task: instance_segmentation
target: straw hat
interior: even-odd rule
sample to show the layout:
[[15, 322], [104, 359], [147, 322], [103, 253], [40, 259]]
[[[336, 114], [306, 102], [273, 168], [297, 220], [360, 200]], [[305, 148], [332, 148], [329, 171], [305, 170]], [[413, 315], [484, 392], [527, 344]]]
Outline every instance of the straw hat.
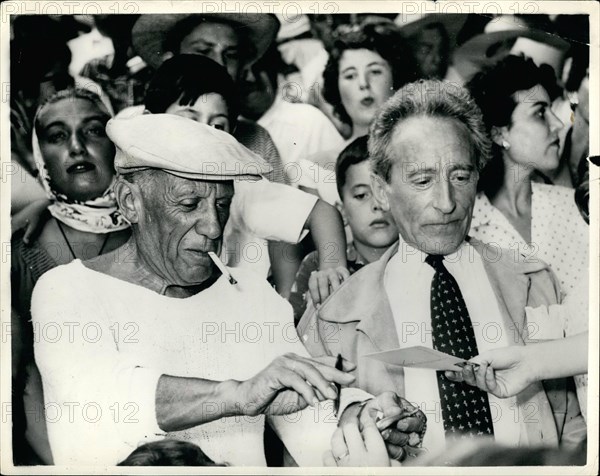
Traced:
[[416, 34], [420, 31], [435, 24], [441, 24], [445, 29], [450, 40], [450, 47], [456, 44], [457, 36], [467, 20], [467, 14], [421, 14], [399, 14], [394, 21], [404, 36], [408, 38]]
[[192, 16], [196, 16], [210, 20], [227, 22], [244, 31], [249, 42], [255, 46], [255, 54], [243, 60], [246, 65], [252, 64], [264, 54], [276, 36], [280, 25], [278, 20], [274, 15], [266, 14], [232, 13], [208, 13], [206, 14], [145, 14], [140, 17], [132, 29], [132, 42], [135, 50], [150, 66], [157, 68], [163, 61], [168, 50], [166, 43], [169, 34], [178, 23]]
[[518, 18], [510, 15], [503, 15], [489, 22], [484, 29], [484, 33], [475, 36], [467, 41], [456, 50], [453, 57], [453, 64], [459, 75], [467, 82], [479, 71], [492, 66], [509, 54], [517, 55], [522, 54], [530, 58], [538, 65], [547, 64], [553, 67], [558, 78], [560, 76], [570, 44], [558, 36], [545, 31], [531, 28]]

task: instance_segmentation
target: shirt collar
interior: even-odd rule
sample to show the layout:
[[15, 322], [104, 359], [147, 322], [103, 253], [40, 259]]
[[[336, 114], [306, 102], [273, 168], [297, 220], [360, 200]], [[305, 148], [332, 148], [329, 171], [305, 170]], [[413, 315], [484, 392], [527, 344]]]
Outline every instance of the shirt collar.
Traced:
[[[398, 250], [392, 260], [400, 260], [404, 263], [408, 264], [412, 267], [417, 267], [421, 265], [425, 265], [429, 267], [425, 261], [427, 254], [406, 242], [401, 235], [399, 235]], [[462, 254], [467, 252], [468, 243], [465, 239], [456, 251], [444, 256], [444, 261], [448, 263], [458, 263]]]

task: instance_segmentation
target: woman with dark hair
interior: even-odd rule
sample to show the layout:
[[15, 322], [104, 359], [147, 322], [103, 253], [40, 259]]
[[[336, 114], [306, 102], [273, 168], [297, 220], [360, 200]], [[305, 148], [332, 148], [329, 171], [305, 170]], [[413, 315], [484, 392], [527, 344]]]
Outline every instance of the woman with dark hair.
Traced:
[[368, 128], [377, 110], [395, 91], [405, 84], [417, 79], [417, 69], [410, 49], [394, 23], [381, 20], [377, 22], [367, 21], [357, 25], [341, 25], [334, 33], [334, 42], [329, 54], [329, 59], [324, 72], [324, 97], [334, 108], [335, 114], [344, 122], [352, 126], [352, 134], [349, 141], [368, 133]]
[[22, 233], [15, 233], [11, 243], [12, 342], [13, 376], [13, 445], [16, 464], [51, 463], [52, 457], [47, 441], [45, 421], [43, 414], [44, 403], [40, 378], [33, 356], [33, 333], [30, 311], [33, 288], [42, 274], [55, 267], [79, 259], [88, 259], [113, 250], [125, 243], [130, 235], [129, 224], [118, 210], [113, 190], [114, 172], [113, 164], [115, 149], [105, 132], [105, 126], [111, 115], [99, 96], [86, 90], [68, 89], [52, 95], [39, 107], [34, 119], [33, 132], [33, 155], [41, 185], [50, 201], [45, 203], [52, 217], [41, 226], [39, 238], [28, 246], [24, 245]]
[[[329, 49], [329, 58], [323, 74], [323, 97], [332, 106], [334, 116], [351, 129], [350, 135], [342, 147], [310, 156], [302, 167], [310, 172], [303, 173], [300, 185], [306, 189], [316, 191], [320, 197], [332, 204], [340, 203], [340, 198], [333, 180], [335, 163], [340, 151], [357, 138], [368, 134], [368, 128], [377, 111], [396, 90], [405, 84], [418, 78], [417, 67], [409, 47], [393, 22], [381, 17], [367, 17], [362, 23], [350, 25], [341, 25], [333, 32], [333, 40]], [[320, 167], [315, 170], [315, 163]]]
[[471, 226], [471, 235], [486, 241], [495, 241], [507, 248], [516, 248], [531, 258], [543, 260], [551, 265], [566, 293], [578, 286], [582, 277], [587, 274], [588, 260], [588, 230], [576, 207], [573, 190], [558, 186], [532, 182], [533, 175], [555, 169], [559, 160], [559, 145], [558, 134], [563, 125], [550, 108], [553, 100], [559, 92], [552, 71], [535, 65], [532, 60], [514, 56], [509, 56], [494, 67], [475, 76], [468, 85], [472, 95], [482, 111], [487, 129], [493, 141], [493, 158], [481, 172], [478, 197]]
[[[486, 127], [493, 141], [493, 158], [482, 171], [471, 226], [470, 235], [486, 243], [495, 243], [506, 249], [524, 255], [529, 263], [541, 265], [548, 264], [557, 276], [566, 296], [562, 305], [549, 309], [549, 315], [541, 316], [527, 311], [527, 323], [538, 331], [531, 337], [538, 339], [556, 339], [587, 331], [588, 304], [589, 230], [577, 207], [573, 189], [531, 181], [535, 174], [554, 170], [559, 162], [559, 132], [563, 125], [550, 108], [558, 92], [553, 72], [544, 66], [538, 67], [530, 59], [510, 55], [489, 70], [481, 72], [470, 81], [468, 88], [482, 111]], [[576, 379], [581, 406], [585, 408], [585, 399], [580, 398], [588, 377]]]

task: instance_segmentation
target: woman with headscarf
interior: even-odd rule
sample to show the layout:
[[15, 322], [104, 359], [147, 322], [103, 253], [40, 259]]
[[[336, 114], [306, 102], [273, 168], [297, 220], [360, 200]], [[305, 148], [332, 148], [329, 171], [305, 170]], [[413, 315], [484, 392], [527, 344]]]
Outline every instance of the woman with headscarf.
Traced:
[[[34, 119], [32, 148], [40, 182], [50, 202], [48, 209], [51, 217], [41, 228], [39, 238], [28, 246], [23, 243], [21, 232], [12, 237], [11, 252], [13, 399], [14, 410], [13, 443], [16, 463], [39, 462], [27, 446], [26, 438], [41, 462], [51, 463], [51, 454], [45, 438], [45, 421], [40, 411], [44, 403], [39, 375], [33, 359], [33, 329], [30, 323], [30, 308], [32, 291], [39, 277], [48, 270], [76, 259], [88, 259], [115, 249], [125, 243], [129, 236], [129, 225], [118, 210], [113, 191], [114, 173], [113, 164], [115, 149], [105, 132], [105, 126], [111, 115], [98, 96], [87, 90], [67, 89], [53, 95], [39, 107]], [[29, 420], [26, 425], [25, 414]]]

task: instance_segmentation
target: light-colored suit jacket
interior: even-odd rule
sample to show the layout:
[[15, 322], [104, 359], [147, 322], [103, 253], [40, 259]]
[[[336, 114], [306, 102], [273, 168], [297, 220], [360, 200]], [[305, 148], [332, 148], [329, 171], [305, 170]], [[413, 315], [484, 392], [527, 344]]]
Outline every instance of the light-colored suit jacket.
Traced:
[[[363, 357], [367, 354], [395, 349], [400, 347], [392, 311], [386, 293], [383, 279], [386, 266], [398, 249], [397, 243], [379, 260], [363, 268], [353, 275], [317, 309], [311, 306], [306, 311], [297, 327], [298, 334], [312, 356], [333, 355], [340, 353], [347, 359], [357, 364], [354, 385], [374, 395], [387, 391], [393, 391], [402, 397], [405, 393], [403, 368]], [[471, 238], [470, 243], [482, 257], [487, 274], [495, 293], [504, 322], [500, 323], [506, 329], [515, 329], [515, 345], [523, 345], [527, 340], [526, 305], [534, 308], [560, 303], [560, 289], [557, 281], [550, 269], [543, 262], [527, 263], [513, 252], [505, 250], [482, 253], [485, 244]], [[526, 436], [530, 446], [539, 445], [556, 446], [560, 441], [575, 445], [586, 439], [586, 427], [573, 391], [568, 391], [566, 378], [531, 385], [517, 396], [517, 404], [523, 409], [535, 409], [535, 412], [524, 410], [525, 418]], [[485, 256], [494, 256], [494, 261], [486, 260]]]

